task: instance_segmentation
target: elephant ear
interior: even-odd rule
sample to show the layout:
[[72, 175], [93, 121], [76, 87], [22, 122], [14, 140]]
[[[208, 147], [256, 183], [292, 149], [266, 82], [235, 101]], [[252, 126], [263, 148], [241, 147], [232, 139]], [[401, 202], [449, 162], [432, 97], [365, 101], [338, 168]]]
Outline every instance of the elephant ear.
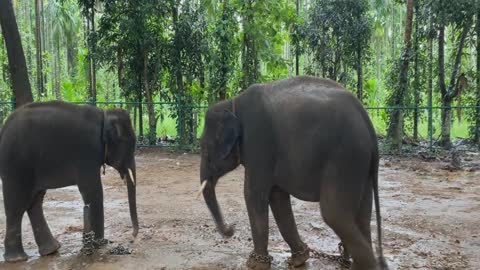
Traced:
[[104, 129], [105, 135], [106, 133], [107, 140], [111, 142], [118, 141], [123, 135], [122, 127], [121, 127], [119, 118], [117, 115], [110, 113], [105, 113], [105, 120], [106, 118]]
[[235, 145], [239, 142], [241, 131], [241, 125], [240, 121], [231, 111], [224, 110], [222, 119], [223, 125], [220, 125], [223, 130], [221, 133], [223, 138], [220, 138], [222, 144], [221, 151], [221, 158], [226, 159], [231, 153]]

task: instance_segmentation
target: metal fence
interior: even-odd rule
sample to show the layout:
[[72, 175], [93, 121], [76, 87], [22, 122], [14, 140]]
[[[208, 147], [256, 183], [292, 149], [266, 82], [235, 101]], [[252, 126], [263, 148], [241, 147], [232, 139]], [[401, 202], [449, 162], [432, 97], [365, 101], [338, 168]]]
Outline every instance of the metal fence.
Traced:
[[[205, 113], [208, 107], [207, 105], [197, 105], [189, 106], [173, 102], [127, 102], [105, 101], [98, 101], [94, 104], [87, 102], [73, 102], [71, 103], [83, 105], [89, 104], [102, 108], [122, 108], [129, 111], [137, 136], [137, 147], [169, 147], [186, 150], [193, 150], [198, 149], [198, 140], [203, 129], [203, 122]], [[404, 131], [408, 136], [412, 136], [413, 130], [413, 125], [412, 116], [415, 111], [418, 115], [418, 137], [420, 142], [419, 146], [432, 150], [434, 143], [440, 136], [441, 124], [441, 111], [444, 107], [436, 106], [422, 106], [420, 107], [365, 107], [375, 127], [377, 133], [381, 137], [385, 135], [387, 131], [387, 120], [391, 111], [396, 110], [401, 110], [404, 112], [405, 124]], [[474, 106], [465, 106], [457, 107], [453, 106], [449, 107], [452, 111], [454, 120], [452, 126], [452, 139], [459, 138], [467, 138], [469, 125], [473, 125], [464, 119], [463, 122], [456, 120], [456, 109], [461, 108], [463, 116], [474, 112], [480, 107]], [[149, 123], [147, 106], [152, 104], [156, 118], [156, 135], [155, 142], [151, 143], [148, 138], [149, 130]], [[0, 127], [9, 115], [14, 109], [14, 101], [0, 101]], [[183, 130], [177, 126], [182, 126], [182, 121], [188, 121], [192, 125], [189, 136], [193, 140], [186, 142], [180, 139], [186, 134], [182, 134]], [[188, 114], [189, 119], [184, 119], [185, 114]]]

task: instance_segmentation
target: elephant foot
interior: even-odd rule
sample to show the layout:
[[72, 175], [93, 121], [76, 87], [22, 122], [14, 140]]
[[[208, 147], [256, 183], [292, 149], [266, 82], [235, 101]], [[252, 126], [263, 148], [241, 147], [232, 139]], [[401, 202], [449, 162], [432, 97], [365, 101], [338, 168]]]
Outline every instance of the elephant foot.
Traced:
[[83, 246], [81, 250], [82, 254], [87, 255], [91, 255], [94, 253], [95, 247], [95, 233], [92, 231], [85, 233], [83, 235], [82, 243], [83, 241]]
[[110, 243], [110, 241], [106, 239], [102, 238], [103, 239], [95, 239], [93, 243], [94, 247], [98, 249]]
[[287, 263], [292, 266], [295, 267], [299, 267], [305, 264], [305, 263], [310, 257], [310, 249], [305, 245], [304, 249], [303, 250], [292, 253], [292, 255], [289, 259]]
[[61, 246], [61, 245], [56, 239], [52, 239], [52, 240], [50, 243], [46, 244], [42, 244], [39, 248], [39, 252], [41, 256], [45, 256], [50, 255], [56, 253]]
[[5, 261], [11, 263], [24, 261], [28, 260], [28, 256], [27, 255], [24, 251], [19, 251], [21, 252], [5, 252], [4, 257]]
[[247, 266], [249, 269], [256, 270], [265, 270], [270, 269], [272, 260], [273, 260], [273, 257], [269, 255], [261, 255], [254, 252], [252, 252], [249, 257], [247, 262]]

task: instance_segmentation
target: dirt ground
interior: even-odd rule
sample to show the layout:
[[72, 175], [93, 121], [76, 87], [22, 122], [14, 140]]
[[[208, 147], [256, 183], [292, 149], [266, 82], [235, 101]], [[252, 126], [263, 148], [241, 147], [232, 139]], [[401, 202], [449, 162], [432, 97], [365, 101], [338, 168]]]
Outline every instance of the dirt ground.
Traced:
[[[236, 228], [236, 234], [230, 239], [223, 239], [215, 230], [214, 223], [202, 198], [196, 200], [195, 195], [199, 185], [199, 156], [194, 154], [175, 154], [159, 150], [142, 150], [137, 154], [138, 174], [138, 207], [140, 223], [140, 233], [132, 244], [132, 231], [128, 208], [126, 188], [113, 168], [108, 168], [104, 180], [106, 238], [113, 242], [89, 257], [80, 253], [83, 222], [83, 203], [76, 187], [48, 191], [44, 207], [47, 220], [54, 235], [63, 244], [57, 255], [39, 257], [28, 218], [23, 219], [23, 241], [25, 249], [30, 258], [26, 263], [6, 264], [0, 255], [0, 269], [102, 269], [245, 269], [245, 261], [253, 246], [243, 195], [243, 168], [237, 169], [220, 180], [217, 189], [217, 195], [226, 220]], [[383, 221], [384, 249], [390, 269], [477, 269], [480, 265], [480, 171], [464, 169], [452, 172], [443, 168], [447, 163], [440, 161], [426, 162], [419, 158], [396, 158], [387, 156], [382, 158], [380, 172], [380, 192]], [[301, 236], [311, 248], [330, 254], [337, 254], [338, 237], [321, 220], [318, 204], [293, 199], [295, 217]], [[269, 250], [274, 259], [272, 269], [287, 269], [286, 259], [290, 256], [288, 247], [281, 237], [270, 213], [270, 235]], [[310, 259], [305, 267], [298, 269], [342, 269], [335, 263], [325, 259]], [[0, 209], [0, 253], [4, 252], [5, 217], [3, 205]], [[108, 252], [119, 245], [132, 250], [130, 255], [112, 255]], [[463, 159], [473, 166], [480, 164], [480, 155], [471, 154]], [[376, 242], [376, 223], [373, 215], [372, 220], [373, 237]]]

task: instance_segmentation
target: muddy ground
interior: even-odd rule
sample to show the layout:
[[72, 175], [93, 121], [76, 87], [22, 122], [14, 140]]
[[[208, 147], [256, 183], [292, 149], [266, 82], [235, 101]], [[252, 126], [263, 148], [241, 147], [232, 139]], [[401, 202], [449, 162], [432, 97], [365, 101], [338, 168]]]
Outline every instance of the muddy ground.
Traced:
[[[243, 169], [239, 168], [221, 179], [217, 188], [217, 194], [227, 222], [235, 224], [236, 232], [232, 238], [224, 239], [215, 230], [213, 221], [202, 198], [195, 200], [195, 194], [199, 186], [199, 156], [194, 154], [175, 154], [157, 150], [144, 150], [138, 152], [138, 208], [141, 227], [136, 242], [130, 243], [132, 231], [128, 208], [126, 187], [112, 168], [108, 168], [104, 177], [105, 217], [106, 236], [112, 243], [90, 256], [81, 255], [82, 220], [83, 203], [76, 187], [48, 191], [44, 206], [47, 219], [54, 235], [63, 244], [58, 254], [46, 257], [39, 257], [28, 218], [23, 220], [24, 246], [30, 258], [26, 263], [5, 264], [1, 255], [0, 269], [136, 269], [244, 269], [246, 258], [253, 247], [243, 196]], [[480, 171], [466, 168], [458, 171], [445, 170], [446, 162], [438, 161], [425, 161], [420, 158], [401, 158], [384, 156], [381, 161], [380, 178], [380, 191], [384, 230], [384, 251], [391, 269], [477, 269], [480, 265]], [[311, 248], [336, 255], [338, 240], [332, 230], [325, 225], [320, 217], [318, 204], [305, 202], [293, 199], [294, 211], [301, 236]], [[272, 269], [288, 269], [285, 260], [289, 257], [289, 249], [281, 237], [271, 214], [269, 251], [274, 258]], [[310, 259], [304, 269], [341, 269], [337, 264], [325, 259]], [[0, 210], [0, 254], [4, 253], [3, 242], [5, 230], [4, 206]], [[108, 252], [119, 245], [132, 250], [130, 255], [112, 255]], [[472, 154], [465, 158], [470, 167], [480, 164], [480, 155]], [[375, 241], [375, 220], [372, 219], [373, 237]]]

